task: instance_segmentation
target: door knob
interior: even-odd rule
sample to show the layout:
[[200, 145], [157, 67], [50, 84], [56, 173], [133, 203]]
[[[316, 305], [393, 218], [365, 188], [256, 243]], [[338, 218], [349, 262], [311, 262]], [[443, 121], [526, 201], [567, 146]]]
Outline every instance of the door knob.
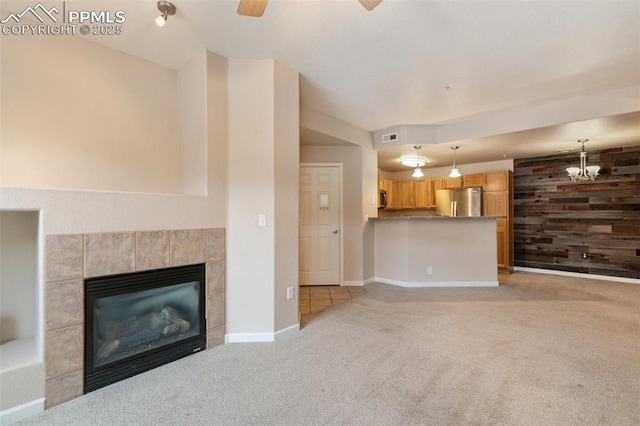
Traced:
[[337, 229], [335, 229], [330, 232], [333, 234], [338, 234], [339, 230]]

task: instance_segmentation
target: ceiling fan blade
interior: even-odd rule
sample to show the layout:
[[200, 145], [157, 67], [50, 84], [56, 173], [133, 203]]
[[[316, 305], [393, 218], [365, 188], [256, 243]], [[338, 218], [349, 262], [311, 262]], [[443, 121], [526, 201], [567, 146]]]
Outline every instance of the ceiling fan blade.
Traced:
[[264, 12], [268, 2], [268, 0], [240, 0], [240, 2], [237, 11], [238, 15], [257, 17], [261, 17]]
[[358, 0], [365, 8], [367, 11], [371, 11], [372, 10], [382, 2], [382, 0]]

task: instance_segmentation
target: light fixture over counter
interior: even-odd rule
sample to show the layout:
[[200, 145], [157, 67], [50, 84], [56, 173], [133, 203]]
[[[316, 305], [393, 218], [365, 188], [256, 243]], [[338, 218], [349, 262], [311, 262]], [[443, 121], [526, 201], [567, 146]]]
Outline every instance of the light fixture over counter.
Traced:
[[157, 8], [162, 14], [156, 17], [155, 22], [159, 27], [164, 27], [167, 21], [167, 17], [175, 15], [176, 11], [176, 7], [172, 3], [168, 1], [157, 1]]
[[405, 166], [415, 168], [414, 172], [411, 176], [417, 178], [425, 176], [421, 168], [425, 166], [428, 161], [425, 157], [421, 157], [419, 154], [419, 150], [421, 149], [421, 146], [413, 146], [416, 150], [416, 156], [405, 156], [401, 157], [400, 162]]
[[461, 174], [459, 170], [456, 166], [456, 150], [459, 149], [459, 146], [452, 146], [451, 149], [453, 150], [454, 156], [453, 167], [449, 175], [452, 178], [461, 177]]
[[587, 158], [587, 154], [584, 148], [584, 143], [590, 140], [588, 139], [581, 139], [577, 141], [581, 144], [581, 150], [579, 154], [580, 160], [580, 167], [570, 167], [566, 169], [569, 177], [572, 182], [576, 182], [578, 180], [588, 180], [595, 181], [595, 180], [599, 174], [601, 167], [597, 165], [587, 166], [586, 163]]

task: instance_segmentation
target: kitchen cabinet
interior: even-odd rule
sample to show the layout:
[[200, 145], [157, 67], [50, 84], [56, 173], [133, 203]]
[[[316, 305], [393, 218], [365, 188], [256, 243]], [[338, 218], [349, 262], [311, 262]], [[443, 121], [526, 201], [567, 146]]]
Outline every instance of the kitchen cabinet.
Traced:
[[506, 191], [485, 191], [483, 194], [483, 215], [488, 216], [508, 216], [508, 195]]
[[509, 223], [508, 219], [501, 219], [497, 219], [496, 227], [497, 249], [497, 264], [499, 268], [511, 268], [510, 241]]
[[483, 215], [490, 216], [505, 216], [497, 220], [496, 228], [498, 268], [511, 268], [513, 263], [513, 203], [512, 172], [508, 170], [502, 170], [500, 171], [491, 171], [485, 173], [485, 182], [483, 194]]
[[490, 171], [485, 173], [485, 182], [484, 191], [507, 191], [509, 188], [509, 181], [511, 177], [511, 172], [508, 170], [500, 170], [496, 171]]
[[386, 191], [387, 195], [387, 202], [386, 209], [397, 209], [396, 202], [397, 204], [396, 197], [396, 191], [397, 191], [394, 187], [394, 182], [390, 180], [386, 179], [379, 179], [378, 185], [380, 190]]
[[411, 209], [419, 209], [432, 207], [431, 203], [435, 206], [435, 200], [431, 201], [431, 188], [428, 180], [408, 181], [394, 181], [382, 179], [379, 182], [379, 189], [384, 189], [387, 193], [387, 205], [386, 210]]
[[444, 189], [444, 178], [433, 178], [428, 180], [429, 190], [427, 203], [429, 208], [436, 208], [436, 191]]
[[414, 208], [420, 209], [423, 208], [430, 208], [429, 200], [430, 202], [429, 180], [423, 180], [413, 181], [414, 186], [413, 190], [414, 196]]
[[462, 182], [463, 182], [461, 177], [453, 178], [447, 177], [445, 178], [444, 179], [444, 189], [447, 189], [462, 188]]
[[400, 207], [398, 208], [405, 209], [409, 209], [414, 208], [414, 193], [413, 195], [414, 187], [414, 181], [401, 181], [398, 182], [400, 198]]
[[400, 208], [399, 197], [399, 193], [398, 182], [387, 180], [385, 186], [387, 193], [387, 209], [394, 210]]
[[485, 173], [477, 173], [479, 174], [464, 175], [462, 179], [463, 179], [463, 183], [462, 184], [464, 188], [477, 187], [483, 187], [485, 183]]

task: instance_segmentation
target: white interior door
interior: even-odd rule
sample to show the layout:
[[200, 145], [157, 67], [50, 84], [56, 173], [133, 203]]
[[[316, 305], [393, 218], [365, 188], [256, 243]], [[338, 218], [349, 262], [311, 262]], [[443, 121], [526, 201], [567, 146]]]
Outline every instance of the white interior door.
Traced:
[[340, 285], [340, 169], [336, 166], [301, 166], [300, 170], [299, 223], [299, 285]]

